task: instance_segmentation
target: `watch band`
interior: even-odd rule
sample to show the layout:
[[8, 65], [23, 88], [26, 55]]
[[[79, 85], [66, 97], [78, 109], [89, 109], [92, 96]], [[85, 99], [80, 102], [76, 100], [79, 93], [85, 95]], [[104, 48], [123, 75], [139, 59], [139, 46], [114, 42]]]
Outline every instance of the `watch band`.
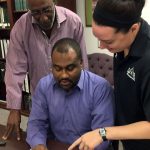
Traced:
[[99, 131], [100, 136], [102, 137], [103, 141], [107, 141], [106, 133], [106, 129], [104, 128], [100, 128]]

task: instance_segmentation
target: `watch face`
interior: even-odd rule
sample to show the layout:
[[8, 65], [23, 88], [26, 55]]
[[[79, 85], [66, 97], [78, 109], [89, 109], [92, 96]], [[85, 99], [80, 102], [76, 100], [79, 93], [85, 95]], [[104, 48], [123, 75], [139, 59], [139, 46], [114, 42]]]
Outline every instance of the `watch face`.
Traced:
[[105, 134], [105, 130], [103, 130], [100, 132], [104, 135]]
[[105, 128], [100, 128], [99, 132], [101, 137], [102, 137], [103, 141], [106, 141], [107, 140], [106, 136], [106, 132]]
[[101, 136], [105, 136], [106, 134], [106, 132], [104, 128], [100, 128], [100, 132]]

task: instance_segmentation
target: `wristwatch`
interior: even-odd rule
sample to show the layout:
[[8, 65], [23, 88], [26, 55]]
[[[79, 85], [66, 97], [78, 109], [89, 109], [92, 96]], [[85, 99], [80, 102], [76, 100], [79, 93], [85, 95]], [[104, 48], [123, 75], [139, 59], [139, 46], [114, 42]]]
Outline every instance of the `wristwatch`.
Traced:
[[100, 128], [99, 131], [100, 136], [102, 137], [103, 141], [107, 141], [106, 134], [106, 129], [104, 128]]

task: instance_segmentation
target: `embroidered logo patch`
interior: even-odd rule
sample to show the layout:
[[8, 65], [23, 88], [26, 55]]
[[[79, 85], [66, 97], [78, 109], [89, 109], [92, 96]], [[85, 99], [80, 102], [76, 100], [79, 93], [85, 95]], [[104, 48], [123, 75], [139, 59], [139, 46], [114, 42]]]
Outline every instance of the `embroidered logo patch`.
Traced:
[[130, 78], [134, 81], [135, 81], [135, 76], [134, 67], [132, 68], [128, 68], [127, 72], [127, 76]]

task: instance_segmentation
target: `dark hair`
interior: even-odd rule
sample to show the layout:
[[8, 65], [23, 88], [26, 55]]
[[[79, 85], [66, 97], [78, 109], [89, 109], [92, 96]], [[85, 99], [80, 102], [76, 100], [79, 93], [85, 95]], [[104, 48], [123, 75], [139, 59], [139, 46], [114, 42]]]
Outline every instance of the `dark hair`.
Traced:
[[75, 51], [77, 55], [77, 59], [82, 60], [82, 57], [80, 45], [73, 39], [69, 38], [63, 38], [59, 40], [54, 44], [54, 45], [52, 49], [51, 56], [52, 56], [54, 51], [56, 51], [62, 53], [68, 53], [69, 49], [71, 48]]
[[111, 26], [116, 28], [118, 30], [116, 31], [128, 32], [128, 31], [133, 24], [136, 23], [140, 22], [142, 10], [145, 4], [145, 0], [98, 0], [98, 1], [93, 14], [93, 19], [96, 24], [101, 25]]

